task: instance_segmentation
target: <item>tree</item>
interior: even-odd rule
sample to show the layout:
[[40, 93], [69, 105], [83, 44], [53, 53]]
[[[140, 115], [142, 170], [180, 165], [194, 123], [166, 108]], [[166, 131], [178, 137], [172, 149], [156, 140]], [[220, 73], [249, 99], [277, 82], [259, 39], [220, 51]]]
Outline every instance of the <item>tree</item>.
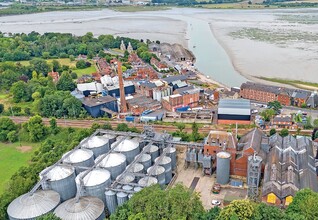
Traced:
[[[318, 215], [318, 202], [317, 204], [318, 197], [318, 193], [311, 191], [313, 190], [307, 189], [301, 189], [301, 190], [297, 192], [293, 199], [293, 201], [288, 207], [285, 213], [289, 216], [294, 216], [292, 215], [297, 214], [300, 216], [305, 219], [316, 219]], [[294, 218], [297, 219], [301, 219], [299, 218]]]
[[276, 135], [276, 130], [277, 129], [273, 128], [270, 130], [270, 136], [274, 135], [275, 133]]
[[0, 103], [0, 114], [3, 113], [4, 109], [4, 105]]
[[71, 72], [71, 75], [72, 79], [77, 79], [78, 77], [76, 72]]
[[[314, 127], [318, 127], [318, 119], [314, 119], [313, 124]], [[1, 114], [1, 109], [0, 112]]]
[[162, 190], [159, 185], [153, 185], [144, 189], [137, 193], [124, 205], [118, 208], [114, 214], [110, 216], [110, 220], [129, 219], [129, 216], [133, 216], [133, 219], [138, 219], [137, 216], [141, 219], [161, 220], [162, 219], [197, 219], [196, 216], [204, 214], [204, 210], [198, 194], [194, 192], [182, 185], [179, 184], [174, 187], [166, 190]]
[[280, 219], [284, 219], [285, 217], [285, 215], [283, 211], [278, 208], [277, 207], [268, 205], [264, 203], [259, 203], [261, 204], [258, 204], [251, 219], [254, 220], [267, 220]]
[[30, 63], [32, 67], [32, 69], [33, 69], [39, 74], [44, 74], [42, 75], [47, 76], [48, 72], [50, 71], [50, 67], [46, 61], [47, 60], [39, 59], [41, 58], [36, 58], [32, 60], [31, 59]]
[[213, 220], [217, 219], [220, 213], [221, 209], [217, 206], [216, 206], [212, 208], [205, 213], [196, 217], [196, 219], [201, 220]]
[[312, 118], [313, 117], [309, 116], [306, 118], [306, 122], [304, 126], [304, 129], [312, 129], [313, 127], [312, 122]]
[[72, 91], [76, 88], [76, 84], [74, 83], [72, 78], [70, 74], [67, 72], [63, 72], [58, 82], [57, 83], [56, 88], [59, 90], [68, 91]]
[[314, 140], [318, 138], [318, 131], [316, 131], [314, 135]]
[[61, 218], [57, 217], [54, 213], [50, 212], [50, 213], [43, 215], [42, 216], [37, 218], [37, 220], [63, 220]]
[[27, 124], [27, 128], [29, 132], [29, 135], [30, 141], [35, 141], [35, 142], [40, 140], [45, 136], [46, 132], [46, 130], [41, 117], [37, 115], [30, 118]]
[[12, 131], [16, 131], [16, 126], [12, 120], [10, 118], [6, 117], [1, 117], [0, 120], [0, 141], [6, 141], [8, 140], [8, 136], [6, 135]]
[[16, 131], [10, 131], [7, 135], [7, 140], [8, 140], [12, 143], [16, 142], [18, 139], [18, 137]]
[[57, 134], [59, 132], [59, 128], [57, 127], [57, 123], [55, 118], [51, 118], [49, 122], [50, 126], [51, 133], [53, 134]]
[[193, 141], [196, 141], [200, 140], [200, 134], [198, 132], [198, 126], [194, 121], [192, 124], [192, 132], [191, 137]]
[[65, 113], [70, 117], [77, 118], [81, 114], [82, 106], [82, 102], [78, 99], [72, 96], [68, 98], [66, 98], [64, 99], [63, 104], [63, 108]]
[[177, 123], [177, 127], [181, 133], [185, 128], [185, 124], [183, 123]]
[[61, 67], [60, 63], [56, 60], [53, 60], [52, 63], [52, 68], [54, 72], [58, 72], [59, 71]]
[[83, 60], [79, 60], [80, 61], [77, 61], [76, 66], [77, 67], [75, 68], [82, 69], [86, 68], [86, 62]]
[[10, 90], [11, 94], [12, 92], [13, 97], [13, 101], [16, 103], [23, 101], [29, 101], [30, 99], [30, 95], [27, 90], [27, 85], [26, 83], [22, 81], [20, 81], [13, 83], [13, 84]]
[[218, 218], [219, 220], [223, 220], [232, 219], [233, 217], [238, 219], [241, 220], [249, 220], [252, 216], [254, 211], [254, 207], [252, 203], [248, 200], [234, 200], [227, 206], [223, 209], [222, 209]]
[[281, 103], [277, 101], [272, 101], [274, 102], [269, 102], [268, 104], [269, 108], [271, 108], [275, 110], [275, 112], [279, 112], [278, 111], [283, 108], [282, 107]]
[[125, 132], [129, 131], [129, 128], [127, 124], [125, 123], [120, 123], [119, 125], [118, 123], [116, 130], [119, 131], [125, 131]]
[[267, 109], [263, 110], [260, 114], [263, 118], [265, 121], [270, 121], [273, 116], [275, 115], [275, 110], [273, 109]]
[[280, 136], [285, 137], [289, 135], [289, 133], [288, 129], [284, 128], [280, 131], [279, 135], [280, 133]]
[[107, 123], [103, 124], [101, 128], [107, 130], [113, 130], [111, 125], [108, 121]]

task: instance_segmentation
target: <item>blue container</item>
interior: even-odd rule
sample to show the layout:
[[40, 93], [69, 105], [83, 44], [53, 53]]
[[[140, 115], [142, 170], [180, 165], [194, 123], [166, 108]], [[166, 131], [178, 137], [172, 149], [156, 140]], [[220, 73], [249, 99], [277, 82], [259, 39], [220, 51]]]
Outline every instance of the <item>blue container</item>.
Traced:
[[130, 122], [134, 122], [135, 118], [134, 116], [127, 116], [125, 117], [126, 121]]
[[183, 112], [188, 110], [189, 108], [189, 106], [185, 106], [185, 107], [176, 108], [176, 112]]

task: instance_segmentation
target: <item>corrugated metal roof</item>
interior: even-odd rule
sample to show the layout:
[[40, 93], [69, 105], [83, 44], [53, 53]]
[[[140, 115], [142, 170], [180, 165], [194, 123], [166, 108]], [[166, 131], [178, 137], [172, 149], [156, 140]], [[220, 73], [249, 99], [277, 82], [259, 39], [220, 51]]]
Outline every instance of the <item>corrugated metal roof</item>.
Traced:
[[250, 115], [251, 108], [250, 104], [250, 100], [242, 99], [220, 99], [218, 107], [218, 114], [240, 115]]
[[56, 192], [52, 190], [39, 190], [30, 195], [29, 193], [25, 194], [22, 195], [12, 201], [8, 207], [7, 211], [9, 216], [10, 216], [16, 219], [32, 219], [38, 217], [51, 211], [60, 203], [60, 195]]
[[[73, 174], [75, 170], [73, 169], [75, 168], [67, 165], [60, 164], [55, 166], [46, 174], [47, 179], [51, 181], [55, 181], [63, 179]], [[49, 167], [40, 172], [40, 177], [42, 178], [47, 169], [51, 168]]]
[[[109, 171], [104, 169], [98, 168], [96, 168], [89, 172], [83, 179], [84, 186], [95, 186], [105, 182], [112, 177]], [[85, 170], [84, 172], [82, 172], [77, 176], [75, 180], [78, 185], [79, 183], [79, 178], [85, 174]]]

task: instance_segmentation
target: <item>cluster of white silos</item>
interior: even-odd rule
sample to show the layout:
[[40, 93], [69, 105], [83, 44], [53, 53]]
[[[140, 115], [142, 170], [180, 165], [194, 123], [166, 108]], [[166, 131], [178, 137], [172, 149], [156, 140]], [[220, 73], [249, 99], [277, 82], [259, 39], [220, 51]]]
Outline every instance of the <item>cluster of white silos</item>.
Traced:
[[[72, 219], [76, 220], [85, 219], [105, 219], [105, 212], [111, 214], [121, 205], [132, 197], [133, 193], [139, 192], [143, 188], [158, 183], [162, 185], [168, 184], [172, 177], [172, 171], [175, 167], [176, 163], [176, 152], [175, 148], [170, 148], [161, 156], [159, 147], [153, 144], [144, 149], [148, 142], [139, 137], [131, 138], [124, 136], [117, 136], [110, 134], [105, 134], [101, 136], [94, 136], [83, 140], [80, 144], [78, 148], [64, 154], [59, 163], [45, 169], [40, 173], [41, 185], [41, 189], [34, 192], [25, 194], [12, 201], [8, 208], [8, 214], [10, 219], [18, 220], [27, 219], [34, 219], [49, 212], [53, 212], [62, 219]], [[116, 181], [115, 188], [111, 184]]]

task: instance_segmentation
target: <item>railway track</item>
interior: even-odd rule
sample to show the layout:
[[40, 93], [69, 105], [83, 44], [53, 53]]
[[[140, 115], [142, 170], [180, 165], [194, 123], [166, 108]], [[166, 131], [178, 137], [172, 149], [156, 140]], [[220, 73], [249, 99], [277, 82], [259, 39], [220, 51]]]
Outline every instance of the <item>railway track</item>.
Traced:
[[[57, 123], [57, 125], [62, 127], [85, 128], [91, 128], [94, 122], [102, 125], [109, 122], [114, 129], [118, 124], [122, 123], [126, 123], [129, 127], [135, 127], [140, 130], [144, 130], [143, 129], [144, 124], [138, 123], [128, 123], [125, 121], [116, 121], [94, 120], [78, 120], [60, 119], [56, 119]], [[176, 126], [172, 125], [164, 125], [152, 124], [152, 128], [153, 127], [155, 131], [160, 132], [164, 131], [169, 132], [174, 132], [179, 130]], [[206, 125], [203, 127], [199, 128], [199, 133], [203, 134], [207, 134], [208, 133], [212, 130], [216, 128], [211, 127], [213, 126]], [[17, 117], [8, 117], [10, 118], [16, 123], [23, 123], [28, 121], [30, 117], [19, 117], [15, 116]], [[313, 130], [301, 130], [300, 134], [305, 135], [311, 135], [312, 131]], [[246, 134], [249, 129], [238, 129], [238, 134]], [[49, 118], [42, 118], [43, 121], [45, 125], [49, 125]], [[189, 133], [192, 132], [192, 128], [186, 128], [182, 130], [185, 131]], [[292, 134], [296, 134], [298, 132], [295, 130], [290, 130], [291, 135]], [[227, 131], [227, 129], [216, 129], [222, 131]], [[265, 130], [265, 132], [269, 132], [269, 130]], [[236, 129], [232, 129], [233, 131]]]

